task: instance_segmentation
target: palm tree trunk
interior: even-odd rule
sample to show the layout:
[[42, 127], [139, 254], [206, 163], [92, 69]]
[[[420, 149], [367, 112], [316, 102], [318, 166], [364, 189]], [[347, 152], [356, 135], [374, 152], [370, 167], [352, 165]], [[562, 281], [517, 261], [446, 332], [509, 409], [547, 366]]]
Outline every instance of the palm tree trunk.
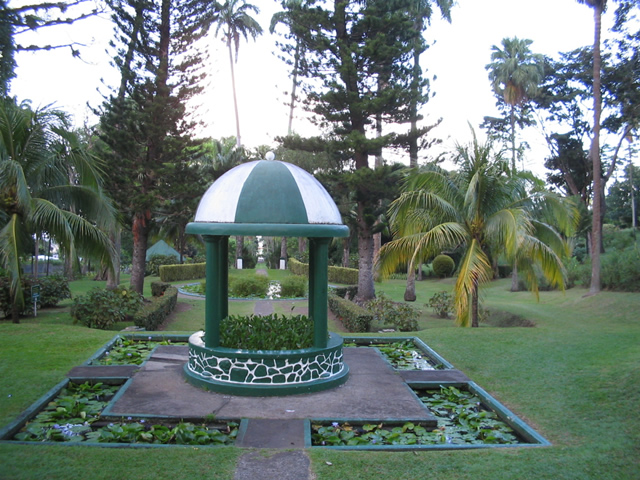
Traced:
[[371, 229], [364, 219], [364, 210], [365, 206], [359, 201], [358, 208], [358, 246], [359, 260], [358, 265], [359, 269], [357, 301], [364, 302], [375, 298], [375, 291], [373, 273], [373, 237]]
[[472, 322], [471, 325], [473, 327], [479, 327], [478, 310], [479, 310], [478, 293], [478, 288], [477, 279], [474, 282], [472, 294], [471, 309]]
[[350, 253], [351, 237], [346, 237], [342, 239], [343, 245], [342, 266], [345, 268], [349, 268], [350, 264]]
[[234, 64], [232, 46], [230, 39], [227, 43], [229, 52], [230, 66], [232, 85], [232, 90], [234, 105], [236, 128], [237, 135], [236, 136], [236, 145], [238, 148], [242, 145], [240, 133], [239, 115], [238, 108], [235, 79]]
[[110, 239], [114, 245], [115, 252], [113, 268], [107, 270], [107, 280], [106, 289], [111, 290], [117, 288], [120, 282], [120, 265], [121, 243], [121, 231], [119, 227], [115, 227], [110, 235]]
[[599, 148], [600, 122], [602, 104], [601, 89], [601, 55], [600, 51], [601, 31], [601, 19], [603, 6], [601, 2], [595, 2], [594, 11], [594, 22], [595, 26], [593, 56], [593, 81], [594, 115], [593, 136], [590, 151], [590, 155], [593, 166], [593, 187], [592, 252], [591, 261], [592, 265], [589, 295], [600, 293], [601, 288], [601, 269], [602, 221], [601, 215], [602, 211], [602, 193], [601, 164]]
[[412, 261], [408, 263], [407, 278], [407, 282], [405, 291], [404, 296], [404, 300], [410, 302], [416, 302], [415, 281], [416, 277], [415, 272], [415, 268]]

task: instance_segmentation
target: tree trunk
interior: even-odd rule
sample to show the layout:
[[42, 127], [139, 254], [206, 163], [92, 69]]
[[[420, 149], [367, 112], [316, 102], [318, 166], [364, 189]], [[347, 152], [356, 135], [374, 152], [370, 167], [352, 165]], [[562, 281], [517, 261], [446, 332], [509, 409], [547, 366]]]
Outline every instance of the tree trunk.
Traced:
[[478, 290], [478, 286], [477, 281], [474, 283], [472, 295], [471, 308], [472, 323], [471, 324], [472, 327], [479, 327], [479, 313]]
[[519, 291], [519, 280], [518, 275], [517, 264], [515, 260], [514, 260], [512, 269], [511, 280], [511, 292], [515, 292]]
[[117, 288], [120, 282], [120, 269], [121, 239], [121, 231], [119, 227], [115, 227], [113, 231], [110, 234], [110, 240], [114, 243], [115, 256], [113, 260], [113, 269], [108, 269], [107, 276], [107, 280], [106, 289], [111, 290]]
[[602, 6], [601, 2], [595, 2], [594, 11], [594, 21], [595, 27], [593, 55], [593, 83], [594, 113], [593, 136], [590, 151], [590, 155], [593, 166], [593, 190], [592, 249], [591, 263], [592, 263], [590, 288], [588, 293], [591, 295], [599, 293], [601, 289], [601, 258], [602, 236], [602, 195], [601, 162], [599, 148], [600, 123], [602, 103], [601, 92], [601, 55], [600, 51]]
[[290, 99], [290, 105], [288, 127], [287, 134], [291, 136], [293, 132], [292, 127], [296, 99], [297, 79], [298, 74], [299, 64], [301, 53], [300, 40], [297, 38], [296, 43], [294, 58], [294, 63], [292, 75], [292, 87]]
[[357, 301], [362, 303], [375, 298], [375, 291], [373, 273], [373, 237], [370, 226], [365, 223], [364, 216], [364, 205], [358, 203], [358, 247], [359, 259], [358, 292], [356, 297]]
[[151, 215], [147, 213], [143, 215], [136, 214], [133, 221], [133, 243], [132, 266], [130, 285], [133, 290], [141, 295], [143, 294], [146, 259], [146, 253], [148, 241], [148, 221]]
[[416, 302], [415, 281], [416, 277], [415, 272], [415, 268], [412, 261], [408, 264], [407, 275], [407, 280], [406, 287], [404, 295], [404, 300], [410, 302]]
[[[382, 234], [383, 233], [379, 232], [373, 235], [374, 244], [373, 245], [373, 255], [374, 281], [379, 279], [379, 274], [377, 266], [378, 264], [379, 254], [382, 244], [381, 245], [382, 239]], [[380, 223], [376, 220], [376, 224]]]
[[342, 239], [343, 245], [342, 265], [345, 269], [350, 267], [350, 255], [351, 237], [346, 237]]
[[235, 119], [237, 136], [236, 137], [236, 145], [239, 149], [242, 146], [240, 132], [239, 116], [237, 100], [235, 80], [234, 63], [233, 59], [232, 44], [231, 39], [228, 39], [227, 43], [229, 52], [230, 66], [232, 86], [232, 92], [234, 104]]

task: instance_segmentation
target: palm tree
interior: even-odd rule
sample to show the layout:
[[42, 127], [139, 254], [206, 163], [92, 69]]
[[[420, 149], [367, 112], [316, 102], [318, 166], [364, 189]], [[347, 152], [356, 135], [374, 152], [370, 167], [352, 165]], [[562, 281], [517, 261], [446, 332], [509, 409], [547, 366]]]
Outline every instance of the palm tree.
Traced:
[[398, 265], [408, 262], [412, 268], [420, 258], [430, 258], [442, 252], [460, 247], [464, 250], [455, 287], [455, 303], [458, 325], [478, 327], [479, 287], [491, 281], [494, 273], [492, 260], [502, 253], [511, 261], [518, 259], [518, 267], [524, 271], [533, 291], [537, 292], [537, 267], [552, 285], [564, 286], [564, 269], [560, 257], [568, 252], [568, 245], [552, 225], [535, 219], [531, 212], [535, 200], [549, 210], [563, 231], [570, 231], [575, 220], [574, 210], [559, 198], [544, 192], [527, 195], [524, 175], [507, 175], [507, 164], [500, 159], [492, 160], [491, 143], [480, 145], [475, 137], [471, 146], [457, 146], [462, 169], [452, 176], [437, 168], [416, 173], [407, 179], [403, 193], [390, 206], [390, 216], [395, 238], [381, 248], [380, 269], [382, 276], [392, 273]]
[[491, 63], [486, 66], [495, 94], [505, 102], [510, 108], [510, 135], [512, 155], [512, 171], [516, 170], [515, 126], [516, 120], [516, 108], [526, 103], [537, 91], [544, 74], [542, 55], [532, 53], [529, 48], [533, 41], [526, 39], [515, 38], [506, 38], [502, 40], [502, 50], [497, 45], [492, 46]]
[[218, 6], [219, 10], [217, 19], [216, 36], [221, 29], [223, 29], [222, 34], [228, 48], [231, 72], [232, 87], [236, 124], [236, 129], [237, 135], [236, 140], [238, 148], [242, 145], [241, 140], [238, 108], [235, 81], [234, 63], [237, 62], [241, 36], [248, 40], [249, 35], [255, 40], [258, 35], [262, 34], [263, 30], [256, 20], [250, 14], [250, 12], [259, 13], [258, 7], [248, 3], [244, 0], [228, 0]]
[[108, 228], [114, 220], [114, 212], [101, 189], [100, 172], [95, 159], [85, 153], [76, 134], [68, 131], [68, 118], [60, 112], [52, 110], [33, 111], [27, 104], [17, 104], [14, 99], [5, 98], [0, 101], [0, 265], [8, 271], [11, 280], [12, 318], [15, 323], [19, 323], [19, 314], [24, 308], [24, 299], [21, 284], [22, 273], [21, 258], [29, 253], [30, 237], [43, 233], [57, 241], [67, 257], [74, 251], [99, 258], [108, 265], [112, 264], [113, 246], [101, 228]]
[[590, 150], [590, 155], [593, 167], [593, 199], [592, 212], [593, 216], [591, 258], [592, 269], [589, 294], [593, 295], [599, 293], [601, 289], [601, 261], [600, 256], [602, 241], [602, 198], [604, 194], [603, 190], [599, 141], [600, 133], [600, 121], [602, 106], [601, 81], [601, 19], [606, 6], [606, 0], [576, 0], [581, 4], [585, 4], [594, 9], [594, 36], [593, 59], [593, 90], [594, 108], [593, 135]]

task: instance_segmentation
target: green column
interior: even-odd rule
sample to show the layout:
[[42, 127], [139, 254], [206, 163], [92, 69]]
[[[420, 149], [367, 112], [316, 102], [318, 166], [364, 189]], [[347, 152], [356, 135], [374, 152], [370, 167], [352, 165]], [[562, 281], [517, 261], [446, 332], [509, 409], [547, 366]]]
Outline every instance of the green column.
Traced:
[[204, 236], [206, 247], [206, 272], [205, 327], [205, 347], [218, 347], [220, 344], [220, 324], [222, 320], [228, 316], [228, 236]]
[[309, 313], [314, 322], [314, 347], [319, 348], [326, 348], [327, 344], [328, 328], [328, 309], [327, 305], [328, 285], [328, 252], [329, 238], [310, 238], [309, 265]]

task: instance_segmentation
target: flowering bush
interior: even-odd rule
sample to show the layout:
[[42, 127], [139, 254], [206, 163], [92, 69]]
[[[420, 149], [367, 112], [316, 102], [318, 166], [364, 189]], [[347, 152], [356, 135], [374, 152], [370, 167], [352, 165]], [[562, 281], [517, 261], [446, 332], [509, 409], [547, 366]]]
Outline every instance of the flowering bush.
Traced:
[[111, 290], [96, 287], [86, 295], [75, 298], [71, 310], [71, 315], [74, 319], [74, 323], [81, 323], [90, 328], [104, 329], [108, 329], [115, 323], [124, 321], [134, 316], [142, 305], [143, 297], [132, 290], [125, 288], [118, 288]]

